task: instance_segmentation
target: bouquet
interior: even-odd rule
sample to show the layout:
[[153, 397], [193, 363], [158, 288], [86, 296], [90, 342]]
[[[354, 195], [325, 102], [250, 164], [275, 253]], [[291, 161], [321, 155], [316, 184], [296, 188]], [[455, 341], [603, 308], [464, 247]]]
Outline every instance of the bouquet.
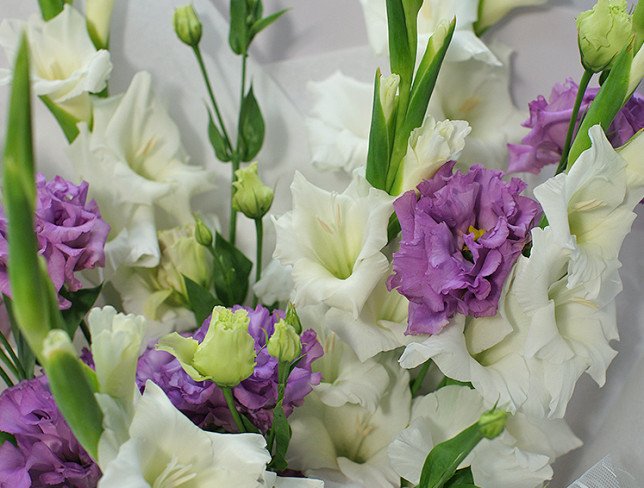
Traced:
[[[628, 6], [625, 0], [601, 0], [576, 18], [583, 76], [554, 86], [550, 96], [534, 99], [525, 122], [509, 97], [508, 48], [486, 45], [484, 33], [516, 7], [541, 1], [361, 0], [372, 48], [388, 59], [368, 85], [339, 74], [309, 87], [316, 100], [307, 127], [314, 166], [342, 174], [347, 184], [342, 192], [328, 191], [296, 171], [291, 184], [292, 209], [280, 215], [271, 212], [276, 190], [260, 152], [272, 128], [253, 85], [250, 48], [268, 28], [277, 29], [286, 10], [266, 14], [261, 0], [230, 0], [228, 44], [241, 69], [236, 118], [221, 110], [222, 90], [204, 52], [209, 28], [192, 4], [169, 11], [179, 48], [194, 58], [194, 69], [203, 81], [203, 132], [212, 147], [211, 161], [193, 165], [179, 127], [156, 92], [151, 74], [139, 71], [122, 93], [113, 93], [110, 43], [114, 0], [39, 0], [40, 15], [26, 20], [1, 20], [0, 43], [12, 65], [0, 77], [11, 88], [4, 146], [0, 244], [0, 381], [0, 488], [53, 487], [93, 488], [304, 487], [537, 488], [552, 479], [554, 459], [582, 445], [563, 418], [577, 382], [585, 372], [602, 386], [618, 337], [615, 298], [621, 290], [619, 251], [644, 197], [644, 99], [636, 90], [644, 74], [644, 5]], [[69, 162], [64, 174], [50, 178], [36, 171], [32, 129], [33, 103], [42, 103], [56, 120]], [[618, 472], [605, 462], [577, 486], [605, 477], [602, 487], [619, 486]], [[230, 182], [216, 175], [221, 163], [230, 167]], [[210, 197], [220, 194], [225, 201], [215, 213]]]

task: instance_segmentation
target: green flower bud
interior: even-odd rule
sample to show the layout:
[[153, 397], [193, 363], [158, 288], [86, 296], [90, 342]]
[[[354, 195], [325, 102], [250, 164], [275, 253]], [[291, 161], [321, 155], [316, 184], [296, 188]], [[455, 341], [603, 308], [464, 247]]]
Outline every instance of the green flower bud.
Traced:
[[235, 190], [232, 203], [234, 209], [241, 212], [249, 218], [254, 219], [260, 219], [269, 211], [273, 201], [274, 195], [273, 190], [262, 182], [258, 175], [258, 162], [253, 162], [248, 167], [240, 169], [235, 172], [236, 179], [233, 183]]
[[301, 341], [299, 336], [295, 329], [289, 325], [286, 321], [282, 319], [275, 324], [274, 331], [267, 344], [267, 350], [270, 355], [276, 358], [281, 362], [286, 362], [290, 363], [299, 357], [301, 353]]
[[488, 439], [492, 439], [500, 435], [505, 428], [507, 417], [507, 413], [500, 409], [492, 409], [481, 416], [478, 422], [479, 430], [484, 437]]
[[211, 231], [208, 227], [199, 216], [195, 216], [195, 238], [197, 242], [201, 245], [205, 247], [211, 247], [213, 240], [213, 236]]
[[632, 17], [628, 12], [627, 0], [599, 0], [591, 10], [581, 13], [577, 19], [578, 40], [583, 66], [593, 72], [598, 73], [610, 68], [615, 57], [620, 53], [630, 40], [633, 33]]
[[181, 41], [192, 47], [196, 47], [199, 45], [202, 35], [202, 25], [198, 16], [192, 5], [186, 5], [175, 10], [173, 20], [175, 32]]
[[285, 319], [286, 323], [294, 329], [297, 334], [301, 334], [302, 330], [302, 327], [300, 319], [295, 307], [290, 301], [287, 306]]
[[390, 123], [395, 112], [397, 105], [398, 88], [400, 83], [400, 76], [394, 73], [388, 76], [381, 75], [380, 82], [380, 100], [387, 123]]
[[200, 344], [192, 338], [186, 338], [176, 333], [171, 334], [161, 339], [156, 349], [165, 351], [173, 355], [177, 358], [188, 375], [196, 381], [210, 380], [222, 387], [234, 387], [251, 375], [254, 371], [256, 354], [254, 340], [247, 330], [250, 320], [246, 311], [242, 309], [233, 312], [225, 307], [214, 307], [208, 330], [204, 339]]

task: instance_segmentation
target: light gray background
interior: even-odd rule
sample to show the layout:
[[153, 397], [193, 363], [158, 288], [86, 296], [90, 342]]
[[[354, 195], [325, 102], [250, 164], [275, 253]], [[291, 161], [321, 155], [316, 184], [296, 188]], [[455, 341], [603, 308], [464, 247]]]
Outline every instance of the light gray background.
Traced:
[[[376, 67], [385, 63], [374, 58], [368, 46], [362, 13], [358, 0], [265, 0], [267, 12], [286, 7], [292, 8], [285, 18], [258, 38], [252, 51], [251, 73], [267, 122], [267, 141], [260, 157], [263, 174], [270, 184], [277, 184], [276, 214], [290, 207], [289, 183], [296, 168], [319, 185], [329, 188], [341, 188], [345, 180], [340, 176], [318, 172], [309, 165], [309, 152], [303, 127], [304, 117], [311, 103], [305, 90], [307, 81], [324, 79], [337, 69], [365, 81], [371, 80]], [[573, 429], [587, 445], [556, 462], [552, 487], [564, 487], [609, 452], [644, 484], [644, 416], [644, 340], [644, 262], [639, 253], [644, 242], [644, 210], [637, 208], [640, 216], [625, 243], [622, 255], [624, 291], [618, 299], [618, 315], [622, 340], [614, 346], [621, 352], [609, 368], [607, 385], [601, 390], [586, 376], [580, 380], [566, 417]], [[157, 93], [167, 101], [170, 111], [181, 127], [183, 138], [192, 159], [216, 169], [226, 179], [230, 168], [215, 162], [205, 136], [204, 89], [189, 49], [177, 42], [171, 27], [172, 9], [188, 0], [117, 0], [112, 45], [112, 54], [115, 67], [111, 83], [112, 93], [124, 90], [135, 72], [144, 69], [154, 74]], [[527, 111], [527, 102], [539, 94], [547, 94], [553, 84], [569, 76], [580, 77], [574, 20], [578, 11], [592, 7], [593, 0], [552, 1], [544, 7], [524, 9], [510, 16], [490, 32], [487, 38], [503, 41], [515, 49], [513, 93], [517, 105]], [[239, 79], [238, 59], [230, 54], [226, 44], [227, 0], [194, 0], [205, 24], [203, 45], [223, 111], [229, 121], [234, 117]], [[39, 167], [47, 174], [69, 174], [64, 140], [54, 121], [42, 106], [36, 106], [36, 142]], [[0, 17], [26, 18], [36, 11], [36, 0], [0, 0]], [[219, 186], [221, 190], [199, 201], [199, 206], [216, 211], [223, 219], [226, 214], [227, 184], [224, 178]], [[0, 144], [5, 133], [6, 88], [0, 89]], [[242, 221], [242, 243], [250, 252], [253, 248], [251, 224]], [[0, 67], [7, 67], [7, 60], [0, 57]], [[266, 252], [270, 252], [271, 240], [269, 236]]]

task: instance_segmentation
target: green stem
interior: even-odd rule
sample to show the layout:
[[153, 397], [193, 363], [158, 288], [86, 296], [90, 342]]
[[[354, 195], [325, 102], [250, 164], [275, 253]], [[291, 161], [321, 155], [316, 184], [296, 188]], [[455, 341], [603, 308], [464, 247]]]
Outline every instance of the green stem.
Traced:
[[199, 47], [195, 46], [193, 49], [196, 58], [204, 80], [212, 106], [214, 110], [222, 132], [226, 142], [230, 149], [231, 144], [222, 116], [217, 103], [209, 76]]
[[[255, 267], [256, 265], [255, 276], [255, 284], [261, 279], [262, 267], [263, 243], [263, 226], [262, 217], [255, 219], [256, 235], [256, 260]], [[253, 297], [253, 307], [256, 307], [258, 302], [258, 298], [255, 294]]]
[[234, 247], [236, 239], [237, 217], [237, 212], [233, 206], [233, 199], [235, 191], [235, 187], [232, 185], [236, 180], [236, 172], [240, 166], [240, 162], [239, 157], [237, 151], [235, 151], [232, 156], [231, 166], [232, 172], [231, 181], [231, 201], [230, 208], [229, 231], [229, 241]]
[[564, 171], [567, 166], [568, 157], [572, 145], [574, 132], [577, 125], [577, 120], [581, 104], [589, 83], [593, 75], [593, 72], [589, 70], [585, 70], [580, 81], [578, 91], [571, 116], [561, 158], [555, 174], [557, 175]]
[[240, 433], [246, 432], [246, 429], [244, 427], [243, 422], [236, 408], [232, 391], [231, 387], [220, 387], [223, 393], [228, 407], [232, 415], [234, 421]]
[[417, 376], [413, 381], [410, 388], [412, 396], [416, 396], [417, 393], [420, 389], [422, 385], [426, 375], [432, 363], [431, 358], [421, 365]]
[[0, 367], [0, 379], [1, 377], [8, 388], [13, 387], [14, 385], [13, 381], [11, 381], [11, 380], [7, 373]]
[[0, 333], [0, 341], [9, 354], [13, 363], [18, 369], [18, 375], [19, 379], [23, 380], [24, 379], [28, 379], [25, 370], [16, 354], [13, 349], [13, 348], [8, 341], [4, 335], [4, 334]]
[[[290, 375], [290, 365], [279, 362], [278, 365], [278, 397], [275, 409], [276, 408], [282, 408], [286, 385], [288, 379], [288, 375]], [[272, 424], [268, 434], [267, 449], [272, 456], [273, 449], [273, 445], [275, 440], [275, 430]]]

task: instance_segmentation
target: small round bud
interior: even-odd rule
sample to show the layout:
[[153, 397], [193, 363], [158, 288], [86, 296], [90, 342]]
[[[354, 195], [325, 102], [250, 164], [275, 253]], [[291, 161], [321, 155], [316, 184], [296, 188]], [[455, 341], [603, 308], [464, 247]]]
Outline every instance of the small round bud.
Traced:
[[260, 179], [258, 175], [258, 162], [253, 162], [248, 167], [240, 169], [235, 172], [236, 179], [233, 183], [235, 190], [232, 203], [234, 209], [241, 212], [249, 218], [254, 220], [260, 219], [269, 211], [273, 201], [274, 193], [272, 189], [264, 184]]
[[195, 218], [195, 238], [197, 242], [201, 245], [205, 247], [210, 247], [213, 242], [213, 236], [211, 231], [201, 218], [197, 216]]
[[279, 320], [275, 326], [274, 331], [267, 344], [267, 350], [270, 355], [276, 358], [281, 362], [286, 362], [290, 363], [299, 357], [301, 353], [301, 340], [294, 328], [287, 324], [285, 320]]
[[483, 414], [479, 419], [478, 424], [481, 434], [488, 439], [492, 439], [500, 435], [505, 428], [507, 417], [507, 413], [500, 409], [493, 409]]
[[192, 5], [186, 5], [175, 10], [173, 20], [175, 32], [181, 41], [192, 47], [196, 47], [199, 45], [202, 35], [202, 25], [198, 16]]
[[302, 330], [302, 327], [300, 319], [295, 307], [290, 301], [287, 306], [285, 319], [286, 323], [294, 329], [297, 334], [301, 334]]
[[633, 31], [632, 18], [629, 14], [626, 0], [598, 0], [593, 8], [580, 14], [577, 19], [578, 41], [583, 67], [595, 73], [599, 73], [611, 67], [614, 59], [630, 41]]

